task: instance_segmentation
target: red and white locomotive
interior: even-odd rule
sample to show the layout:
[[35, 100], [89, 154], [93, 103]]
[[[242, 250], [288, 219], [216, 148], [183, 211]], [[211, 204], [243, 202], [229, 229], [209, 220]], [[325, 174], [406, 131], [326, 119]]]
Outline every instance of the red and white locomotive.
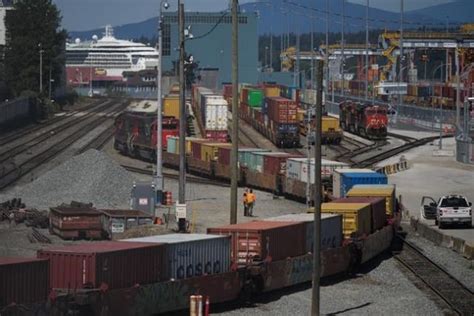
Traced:
[[[157, 118], [157, 101], [147, 100], [142, 101], [134, 102], [119, 116], [118, 116], [115, 121], [114, 148], [123, 154], [148, 160], [156, 160], [157, 134]], [[177, 136], [179, 133], [179, 121], [177, 118], [164, 116], [162, 122], [162, 145], [165, 150], [167, 147], [167, 141], [170, 136]]]
[[388, 122], [387, 110], [385, 107], [377, 105], [371, 105], [350, 101], [345, 101], [339, 104], [340, 125], [343, 130], [371, 139], [381, 139], [386, 138]]

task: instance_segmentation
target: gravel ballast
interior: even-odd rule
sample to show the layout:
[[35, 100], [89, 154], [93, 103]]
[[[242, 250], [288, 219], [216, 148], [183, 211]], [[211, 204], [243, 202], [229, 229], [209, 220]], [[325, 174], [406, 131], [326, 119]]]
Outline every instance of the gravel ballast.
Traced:
[[0, 196], [0, 201], [9, 199], [15, 197], [21, 197], [28, 208], [48, 209], [53, 206], [56, 206], [62, 203], [69, 203], [73, 200], [87, 203], [92, 202], [96, 208], [129, 208], [129, 202], [131, 189], [134, 181], [136, 180], [133, 175], [128, 172], [102, 152], [95, 150], [89, 150], [82, 154], [74, 157], [46, 173], [34, 181], [21, 187], [15, 187], [9, 192]]
[[[389, 258], [376, 263], [374, 267], [353, 278], [330, 284], [322, 285], [321, 290], [321, 314], [327, 315], [443, 315], [442, 311], [421, 291], [413, 285], [404, 273], [399, 270], [399, 266], [394, 258]], [[234, 310], [219, 310], [217, 315], [309, 315], [311, 310], [311, 284], [307, 282], [306, 287], [293, 288], [295, 290], [280, 291], [268, 294], [257, 300], [256, 304], [251, 307], [238, 308]]]

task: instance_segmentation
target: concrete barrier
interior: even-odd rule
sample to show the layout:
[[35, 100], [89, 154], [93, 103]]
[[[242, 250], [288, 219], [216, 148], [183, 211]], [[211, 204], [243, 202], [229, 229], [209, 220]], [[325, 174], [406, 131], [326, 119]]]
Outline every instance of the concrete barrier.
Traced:
[[445, 247], [453, 250], [459, 253], [466, 258], [470, 260], [474, 259], [474, 245], [470, 244], [462, 239], [444, 234], [440, 231], [424, 223], [420, 222], [418, 218], [411, 216], [410, 219], [410, 226], [421, 236], [431, 241], [437, 245]]
[[397, 173], [408, 169], [408, 162], [406, 161], [402, 161], [397, 163], [389, 165], [386, 165], [382, 167], [376, 168], [375, 171], [380, 173], [388, 175]]

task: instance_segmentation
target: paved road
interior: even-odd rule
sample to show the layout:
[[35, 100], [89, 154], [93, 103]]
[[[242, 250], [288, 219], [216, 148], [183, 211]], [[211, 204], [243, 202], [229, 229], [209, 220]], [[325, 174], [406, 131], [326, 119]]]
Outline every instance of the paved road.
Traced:
[[[474, 203], [474, 166], [470, 165], [466, 165], [455, 161], [455, 157], [433, 157], [433, 150], [437, 149], [437, 140], [433, 144], [414, 149], [403, 154], [409, 162], [410, 168], [411, 169], [389, 176], [389, 182], [397, 185], [397, 193], [402, 195], [404, 205], [410, 210], [410, 214], [420, 218], [420, 204], [422, 196], [432, 196], [436, 201], [441, 195], [452, 194], [462, 194]], [[469, 229], [463, 228], [451, 228], [441, 230], [444, 234], [454, 236], [465, 240], [474, 245], [474, 228]], [[455, 151], [455, 142], [453, 138], [445, 139], [443, 149]], [[421, 220], [438, 229], [435, 225], [433, 220], [427, 220], [421, 219]], [[399, 160], [399, 156], [390, 159], [387, 163], [391, 163]]]

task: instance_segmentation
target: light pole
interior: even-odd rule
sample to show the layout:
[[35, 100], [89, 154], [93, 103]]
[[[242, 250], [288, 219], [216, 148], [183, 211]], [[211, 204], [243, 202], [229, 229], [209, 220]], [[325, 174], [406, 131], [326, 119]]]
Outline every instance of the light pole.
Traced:
[[[440, 102], [440, 106], [439, 110], [440, 116], [440, 127], [439, 132], [440, 136], [439, 143], [439, 150], [442, 150], [442, 139], [443, 123], [442, 106], [442, 102]], [[434, 78], [436, 73], [441, 67], [445, 66], [445, 64], [441, 64], [435, 68], [432, 73], [432, 92], [431, 90], [432, 99], [433, 101], [434, 93]], [[434, 106], [433, 108], [433, 114], [434, 112]], [[433, 116], [434, 118], [434, 113]]]
[[168, 9], [170, 4], [165, 0], [161, 0], [159, 8], [158, 37], [158, 53], [157, 76], [156, 82], [157, 88], [157, 139], [156, 156], [157, 160], [156, 169], [156, 175], [154, 180], [155, 184], [156, 194], [156, 202], [161, 205], [164, 186], [164, 182], [162, 168], [162, 87], [161, 83], [162, 79], [162, 39], [163, 21], [162, 10], [163, 8]]
[[39, 84], [39, 90], [40, 94], [42, 93], [43, 89], [43, 73], [42, 75], [43, 69], [43, 55], [44, 51], [42, 48], [42, 43], [39, 43], [38, 45], [39, 49], [40, 61], [39, 68], [40, 66]]
[[[403, 34], [404, 14], [404, 0], [400, 0], [400, 9], [401, 7], [400, 13], [401, 11], [400, 20], [400, 45], [399, 43], [400, 49], [400, 65], [399, 78], [398, 82], [402, 83], [401, 82], [403, 79], [403, 66], [402, 68], [403, 62]], [[399, 88], [399, 104], [401, 107], [402, 103], [402, 96]]]
[[367, 0], [366, 9], [366, 47], [365, 62], [365, 66], [367, 69], [365, 77], [365, 96], [366, 102], [368, 99], [368, 75], [369, 55], [369, 0]]
[[345, 4], [346, 0], [342, 0], [342, 23], [341, 40], [341, 44], [342, 60], [341, 64], [342, 84], [342, 97], [344, 97], [345, 83], [345, 77], [344, 79], [345, 69], [345, 42]]
[[[93, 66], [93, 62], [92, 57], [93, 55], [91, 54], [90, 56], [91, 58], [89, 62], [90, 62], [89, 73], [89, 97], [92, 97], [93, 95], [93, 82], [92, 84], [93, 78], [92, 79], [93, 74], [92, 70]], [[91, 42], [91, 49], [93, 46], [93, 42]]]

